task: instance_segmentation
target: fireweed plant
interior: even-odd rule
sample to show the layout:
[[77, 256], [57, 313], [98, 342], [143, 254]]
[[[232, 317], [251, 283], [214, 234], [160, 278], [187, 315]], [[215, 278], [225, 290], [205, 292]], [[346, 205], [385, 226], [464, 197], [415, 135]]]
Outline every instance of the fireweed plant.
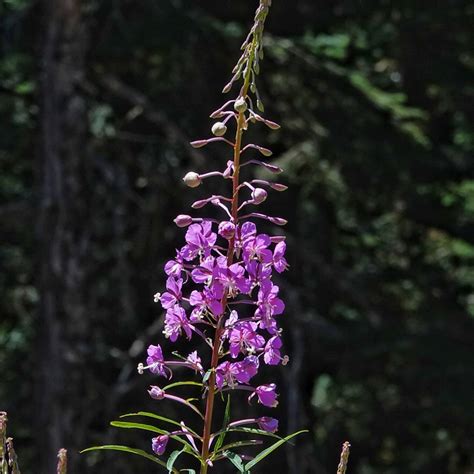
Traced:
[[[210, 177], [220, 177], [230, 182], [233, 188], [230, 196], [216, 195], [194, 202], [191, 208], [200, 209], [208, 205], [216, 206], [224, 217], [220, 220], [179, 215], [174, 221], [179, 228], [186, 228], [185, 243], [165, 265], [166, 291], [153, 297], [165, 309], [164, 335], [173, 343], [183, 336], [189, 341], [201, 339], [211, 356], [192, 351], [186, 357], [174, 351], [173, 358], [165, 357], [160, 344], [148, 346], [146, 363], [138, 365], [138, 373], [148, 371], [164, 379], [171, 379], [174, 368], [185, 368], [196, 375], [197, 381], [177, 381], [164, 386], [152, 385], [148, 392], [153, 400], [169, 400], [182, 405], [183, 409], [195, 413], [202, 424], [201, 429], [192, 428], [188, 423], [145, 412], [130, 414], [123, 417], [148, 417], [170, 425], [174, 429], [164, 429], [148, 424], [120, 421], [112, 422], [113, 426], [145, 430], [154, 433], [150, 452], [114, 445], [91, 448], [126, 451], [143, 456], [167, 468], [169, 472], [197, 472], [192, 469], [179, 470], [173, 466], [178, 457], [185, 454], [195, 458], [200, 466], [200, 474], [205, 474], [221, 460], [230, 461], [241, 473], [247, 473], [260, 461], [291, 438], [303, 432], [298, 432], [284, 438], [277, 436], [278, 420], [267, 416], [232, 421], [230, 411], [230, 393], [243, 392], [249, 403], [255, 402], [268, 407], [277, 407], [277, 386], [271, 382], [255, 386], [251, 382], [264, 365], [286, 365], [289, 357], [281, 355], [282, 341], [278, 320], [286, 308], [279, 296], [279, 287], [272, 282], [273, 273], [287, 270], [285, 237], [279, 235], [271, 236], [259, 232], [254, 220], [265, 220], [279, 226], [287, 224], [283, 218], [270, 216], [253, 210], [267, 199], [267, 190], [284, 191], [285, 185], [258, 179], [240, 182], [240, 168], [254, 165], [261, 166], [273, 173], [282, 172], [280, 168], [254, 157], [246, 157], [254, 153], [268, 157], [273, 154], [269, 149], [252, 143], [244, 144], [244, 133], [250, 125], [259, 122], [274, 130], [280, 128], [278, 124], [263, 117], [264, 108], [256, 86], [256, 79], [263, 56], [262, 35], [271, 0], [260, 0], [253, 26], [242, 46], [243, 53], [235, 66], [232, 79], [222, 90], [227, 94], [236, 82], [242, 82], [237, 98], [229, 101], [210, 115], [216, 121], [212, 127], [213, 137], [192, 142], [192, 147], [199, 148], [219, 141], [232, 149], [233, 160], [228, 161], [224, 170], [205, 173], [189, 172], [183, 178], [185, 185], [195, 189]], [[273, 437], [273, 444], [254, 456], [239, 453], [240, 448], [262, 444], [260, 437]], [[224, 418], [218, 431], [213, 431], [213, 418], [216, 399], [225, 402]], [[200, 390], [200, 398], [185, 399], [175, 393], [183, 386], [193, 386]], [[259, 438], [224, 442], [231, 433]], [[163, 460], [171, 439], [180, 447]], [[235, 123], [235, 138], [226, 138], [229, 125]], [[202, 397], [206, 409], [201, 411], [199, 401]]]

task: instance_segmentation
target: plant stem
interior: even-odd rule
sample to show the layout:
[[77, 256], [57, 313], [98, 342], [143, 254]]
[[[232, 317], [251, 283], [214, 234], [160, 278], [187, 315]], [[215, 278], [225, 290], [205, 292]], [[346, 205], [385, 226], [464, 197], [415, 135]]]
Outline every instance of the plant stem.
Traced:
[[[207, 460], [209, 455], [209, 445], [211, 433], [214, 407], [216, 375], [216, 370], [219, 360], [219, 349], [223, 330], [224, 316], [219, 319], [217, 326], [214, 339], [211, 361], [210, 375], [208, 385], [209, 389], [207, 395], [203, 434], [202, 438], [203, 440], [201, 456], [202, 460], [200, 474], [207, 474], [208, 468]], [[237, 223], [239, 199], [240, 158], [242, 145], [242, 138], [246, 122], [245, 117], [245, 113], [239, 112], [237, 123], [234, 150], [233, 156], [234, 170], [232, 182], [233, 184], [231, 211], [233, 222]], [[250, 83], [250, 71], [252, 66], [255, 48], [255, 38], [252, 43], [247, 71], [241, 91], [241, 97], [247, 98], [248, 90]], [[229, 242], [227, 253], [227, 262], [230, 266], [233, 262], [235, 243], [235, 235]], [[227, 302], [227, 295], [225, 295], [223, 301], [223, 307], [225, 307]]]

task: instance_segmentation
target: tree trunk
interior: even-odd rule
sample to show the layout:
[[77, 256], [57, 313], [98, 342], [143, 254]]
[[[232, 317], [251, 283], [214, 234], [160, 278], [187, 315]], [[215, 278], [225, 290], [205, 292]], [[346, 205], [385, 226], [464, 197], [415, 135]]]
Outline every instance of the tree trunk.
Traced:
[[85, 30], [81, 14], [81, 0], [43, 0], [44, 34], [41, 52], [40, 121], [40, 159], [38, 169], [38, 208], [37, 233], [39, 249], [38, 274], [38, 286], [41, 298], [38, 319], [38, 341], [36, 357], [37, 390], [35, 443], [39, 457], [35, 471], [42, 474], [55, 473], [56, 453], [61, 446], [71, 448], [71, 468], [74, 469], [74, 455], [81, 444], [81, 423], [79, 407], [84, 405], [86, 385], [84, 380], [87, 358], [85, 341], [89, 334], [86, 267], [89, 246], [87, 170], [88, 166], [86, 105], [78, 87], [84, 76]]

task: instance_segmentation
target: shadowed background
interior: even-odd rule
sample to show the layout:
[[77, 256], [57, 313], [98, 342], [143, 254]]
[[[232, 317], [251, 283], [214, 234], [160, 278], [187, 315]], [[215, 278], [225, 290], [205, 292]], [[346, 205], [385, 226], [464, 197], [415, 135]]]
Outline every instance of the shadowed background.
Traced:
[[[351, 440], [350, 472], [361, 474], [467, 474], [474, 470], [474, 167], [472, 26], [474, 10], [468, 1], [365, 1], [275, 0], [267, 23], [266, 54], [259, 85], [268, 116], [282, 124], [282, 130], [272, 133], [257, 127], [250, 137], [274, 149], [275, 162], [287, 170], [280, 180], [291, 187], [263, 204], [268, 213], [288, 218], [289, 270], [278, 282], [288, 306], [284, 319], [286, 352], [292, 357], [287, 368], [268, 370], [280, 384], [280, 405], [275, 412], [284, 433], [307, 426], [312, 432], [277, 454], [256, 472], [334, 474], [342, 441]], [[174, 411], [175, 407], [150, 402], [145, 391], [154, 378], [137, 376], [136, 369], [149, 343], [163, 343], [161, 310], [152, 297], [164, 284], [163, 264], [182, 243], [183, 234], [171, 221], [206, 191], [185, 189], [180, 182], [185, 172], [221, 169], [228, 158], [222, 146], [191, 150], [188, 141], [209, 135], [209, 113], [224, 102], [220, 90], [228, 80], [257, 3], [253, 1], [105, 0], [0, 0], [0, 314], [0, 410], [7, 410], [23, 473], [52, 474], [57, 448], [69, 448], [71, 473], [108, 473], [155, 472], [151, 463], [122, 454], [75, 454], [89, 445], [118, 442], [150, 450], [149, 435], [108, 428], [108, 422], [123, 413], [142, 409]]]

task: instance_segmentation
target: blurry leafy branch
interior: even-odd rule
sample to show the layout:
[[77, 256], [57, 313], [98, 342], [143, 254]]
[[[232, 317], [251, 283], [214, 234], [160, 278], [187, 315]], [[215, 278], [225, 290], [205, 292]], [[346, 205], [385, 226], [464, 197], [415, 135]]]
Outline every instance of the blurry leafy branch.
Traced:
[[[314, 437], [274, 461], [288, 472], [294, 455], [304, 462], [298, 472], [332, 472], [340, 440], [348, 438], [358, 447], [350, 457], [354, 471], [365, 473], [438, 472], [456, 474], [473, 470], [473, 390], [465, 381], [473, 379], [474, 258], [473, 63], [470, 43], [473, 13], [469, 2], [398, 3], [296, 0], [289, 10], [284, 2], [275, 2], [270, 20], [262, 98], [286, 129], [272, 134], [271, 146], [286, 172], [287, 195], [271, 204], [268, 211], [291, 217], [287, 237], [290, 249], [289, 264], [303, 273], [301, 278], [290, 277], [284, 294], [297, 329], [286, 328], [294, 370], [280, 376], [280, 386], [298, 388], [281, 392], [281, 419], [287, 419], [286, 431], [311, 424]], [[0, 344], [1, 404], [12, 413], [16, 442], [22, 444], [22, 467], [53, 460], [58, 435], [77, 451], [87, 445], [85, 434], [119, 443], [114, 432], [101, 429], [113, 413], [128, 408], [142, 396], [134, 381], [134, 369], [144, 348], [162, 329], [150, 296], [164, 281], [156, 271], [174, 249], [177, 231], [168, 223], [189, 201], [175, 184], [186, 169], [202, 169], [205, 160], [199, 150], [187, 151], [187, 141], [206, 132], [196, 112], [219, 102], [218, 89], [226, 76], [251, 11], [246, 2], [178, 2], [84, 1], [78, 29], [63, 30], [45, 1], [11, 0], [0, 2], [0, 114], [8, 119], [0, 135], [1, 297]], [[48, 105], [63, 119], [53, 131], [77, 137], [78, 160], [61, 148], [57, 179], [68, 193], [46, 197], [42, 163], [51, 161], [52, 154], [36, 146], [52, 131], [45, 128], [44, 98], [54, 87], [43, 85], [47, 53], [59, 42], [69, 47], [55, 47], [53, 58], [80, 70], [52, 76], [73, 78], [60, 99]], [[31, 231], [41, 201], [53, 216], [44, 234], [59, 251], [52, 256], [37, 244], [40, 232]], [[37, 395], [52, 380], [42, 376], [53, 368], [63, 382], [52, 394], [53, 405], [38, 404]], [[36, 446], [30, 426], [43, 413], [49, 428]], [[50, 301], [60, 301], [60, 317], [47, 319], [43, 302], [46, 289]], [[99, 470], [111, 460], [91, 457], [86, 467], [69, 452], [74, 466]], [[44, 280], [37, 268], [48, 263], [62, 278]], [[218, 150], [206, 160], [206, 168], [224, 159]], [[126, 473], [138, 465], [130, 459], [116, 468]], [[51, 19], [60, 37], [45, 36]], [[54, 347], [59, 366], [51, 367], [50, 347]], [[70, 329], [85, 321], [81, 338]], [[66, 103], [68, 112], [79, 111], [79, 120], [64, 113]], [[59, 348], [50, 336], [59, 333], [62, 337]], [[65, 417], [51, 414], [56, 405]], [[108, 409], [102, 409], [104, 396], [109, 400]], [[129, 334], [138, 334], [131, 345]]]

